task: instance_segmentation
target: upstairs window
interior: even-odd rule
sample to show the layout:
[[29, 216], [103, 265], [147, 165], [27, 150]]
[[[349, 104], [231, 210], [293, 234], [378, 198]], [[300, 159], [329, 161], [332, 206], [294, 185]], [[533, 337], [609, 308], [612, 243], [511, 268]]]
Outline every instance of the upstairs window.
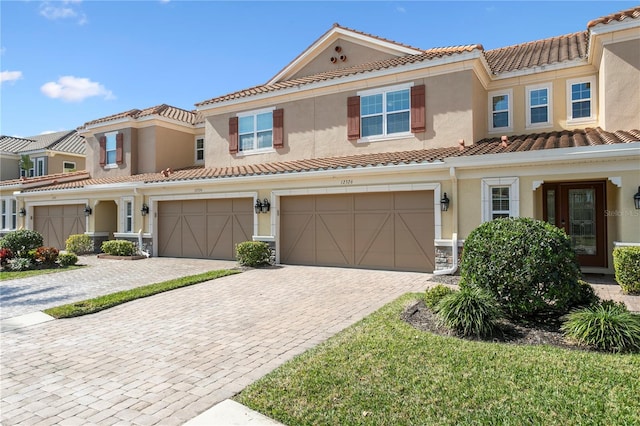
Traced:
[[76, 163], [74, 162], [64, 161], [63, 164], [63, 172], [67, 173], [76, 171]]
[[204, 137], [200, 136], [201, 137], [196, 137], [195, 144], [195, 159], [196, 163], [200, 163], [204, 162]]
[[527, 127], [546, 127], [552, 125], [552, 95], [551, 97], [552, 87], [550, 83], [549, 84], [535, 85], [526, 87], [527, 113]]
[[272, 152], [274, 148], [282, 148], [284, 145], [284, 113], [283, 109], [270, 108], [261, 110], [242, 113], [230, 118], [229, 123], [229, 152], [233, 154], [241, 153], [246, 154]]
[[114, 167], [123, 163], [124, 161], [124, 151], [123, 146], [124, 134], [119, 132], [113, 132], [111, 133], [107, 133], [99, 137], [100, 157], [100, 165], [103, 167], [107, 166], [110, 167]]
[[490, 113], [489, 122], [489, 131], [512, 131], [512, 90], [510, 89], [506, 91], [489, 93], [489, 109]]
[[595, 79], [593, 76], [583, 79], [573, 79], [567, 81], [567, 100], [568, 122], [582, 123], [595, 120], [594, 108], [595, 92]]
[[47, 174], [46, 165], [46, 158], [44, 157], [38, 157], [34, 159], [35, 175], [36, 176], [43, 176]]
[[415, 133], [426, 131], [425, 106], [425, 85], [413, 86], [413, 82], [395, 86], [358, 92], [357, 96], [348, 98], [347, 109], [348, 113], [347, 130], [349, 140], [359, 140], [363, 142], [367, 142], [397, 137], [405, 137]]

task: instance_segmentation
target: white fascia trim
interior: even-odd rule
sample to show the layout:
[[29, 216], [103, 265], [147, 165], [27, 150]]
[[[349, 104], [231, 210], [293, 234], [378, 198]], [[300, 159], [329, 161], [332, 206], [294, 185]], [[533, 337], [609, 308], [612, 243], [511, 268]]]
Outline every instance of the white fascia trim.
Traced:
[[174, 119], [161, 116], [154, 115], [150, 115], [134, 120], [135, 121], [141, 123], [152, 121], [159, 121], [177, 125], [182, 127], [186, 127], [191, 129], [195, 127], [194, 125], [186, 122]]
[[590, 29], [590, 35], [593, 36], [600, 35], [608, 33], [620, 31], [637, 27], [640, 27], [640, 20], [631, 18], [628, 18], [623, 21], [612, 21], [608, 23], [600, 23]]
[[537, 66], [530, 68], [493, 75], [493, 80], [497, 81], [512, 78], [544, 73], [545, 72], [555, 71], [588, 65], [589, 64], [586, 58], [584, 59], [575, 59], [571, 61], [565, 61], [557, 64]]
[[475, 51], [455, 54], [444, 57], [438, 59], [426, 60], [402, 66], [356, 74], [355, 75], [308, 84], [301, 86], [284, 89], [248, 97], [244, 97], [197, 107], [198, 110], [202, 112], [226, 106], [231, 106], [248, 102], [268, 99], [285, 95], [329, 87], [333, 86], [338, 87], [345, 84], [358, 81], [364, 81], [380, 77], [429, 68], [454, 63], [461, 62], [462, 69], [470, 69], [463, 64], [464, 61], [478, 59], [482, 56], [480, 51], [474, 50]]
[[89, 199], [81, 199], [77, 198], [75, 199], [52, 200], [38, 201], [31, 201], [24, 200], [26, 207], [40, 206], [59, 205], [68, 205], [72, 204], [81, 205], [89, 205]]
[[401, 165], [375, 166], [321, 170], [268, 174], [252, 175], [223, 178], [203, 179], [195, 179], [165, 182], [154, 182], [144, 184], [144, 188], [150, 188], [158, 186], [187, 186], [197, 184], [216, 182], [234, 183], [239, 182], [289, 180], [295, 180], [321, 178], [335, 176], [369, 174], [391, 172], [412, 172], [443, 169], [441, 170], [448, 170], [449, 166], [441, 161], [430, 163], [409, 164]]
[[553, 161], [566, 161], [572, 159], [586, 160], [591, 159], [628, 158], [629, 156], [640, 155], [640, 141], [616, 145], [604, 145], [573, 148], [558, 148], [545, 150], [497, 154], [492, 154], [464, 157], [451, 157], [444, 160], [446, 164], [456, 167], [480, 167], [497, 165], [510, 166], [517, 164], [543, 163]]

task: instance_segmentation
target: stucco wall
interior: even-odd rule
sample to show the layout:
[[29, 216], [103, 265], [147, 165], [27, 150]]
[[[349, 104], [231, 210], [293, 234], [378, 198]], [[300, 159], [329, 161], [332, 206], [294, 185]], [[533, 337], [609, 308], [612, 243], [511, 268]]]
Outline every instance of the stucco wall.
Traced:
[[61, 173], [63, 172], [63, 162], [71, 162], [76, 164], [75, 171], [85, 170], [85, 164], [86, 162], [84, 157], [73, 156], [69, 155], [60, 154], [56, 154], [48, 158], [48, 174]]
[[0, 159], [0, 180], [6, 180], [17, 179], [20, 177], [20, 173], [19, 162], [20, 160], [18, 156], [13, 157], [7, 157], [3, 155]]
[[603, 104], [603, 116], [601, 121], [607, 130], [637, 129], [640, 125], [640, 40], [629, 41], [606, 45], [603, 52], [602, 77], [602, 90], [606, 95]]
[[[195, 138], [193, 134], [189, 133], [180, 132], [176, 130], [159, 127], [156, 126], [155, 137], [156, 135], [156, 169], [151, 171], [157, 171], [169, 168], [183, 168], [195, 164]], [[142, 149], [142, 143], [138, 146]]]
[[86, 154], [86, 163], [87, 169], [94, 178], [126, 176], [138, 173], [137, 156], [137, 149], [138, 141], [137, 128], [128, 128], [118, 129], [117, 131], [124, 134], [123, 144], [124, 156], [122, 165], [111, 165], [107, 167], [100, 166], [100, 154], [99, 139], [103, 134], [112, 132], [116, 130], [109, 130], [91, 135], [85, 135], [87, 149]]

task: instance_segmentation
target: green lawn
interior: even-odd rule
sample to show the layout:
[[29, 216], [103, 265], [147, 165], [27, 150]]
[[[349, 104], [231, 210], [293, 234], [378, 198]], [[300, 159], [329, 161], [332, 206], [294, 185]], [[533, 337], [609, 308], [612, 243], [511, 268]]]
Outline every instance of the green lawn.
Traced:
[[22, 271], [0, 271], [0, 281], [17, 279], [35, 276], [47, 274], [67, 271], [75, 269], [82, 268], [82, 265], [78, 265], [74, 266], [70, 266], [63, 268], [41, 269]]
[[91, 299], [47, 309], [43, 312], [55, 318], [67, 318], [85, 315], [97, 312], [137, 299], [150, 296], [175, 289], [192, 285], [234, 274], [242, 272], [234, 269], [235, 270], [217, 270], [170, 280], [159, 283], [147, 285], [102, 296]]
[[547, 346], [525, 346], [467, 341], [418, 331], [399, 319], [402, 309], [421, 296], [406, 295], [320, 345], [296, 358], [252, 385], [235, 397], [237, 401], [288, 425], [487, 425], [604, 425], [623, 425], [640, 424], [640, 355], [619, 355], [563, 349]]

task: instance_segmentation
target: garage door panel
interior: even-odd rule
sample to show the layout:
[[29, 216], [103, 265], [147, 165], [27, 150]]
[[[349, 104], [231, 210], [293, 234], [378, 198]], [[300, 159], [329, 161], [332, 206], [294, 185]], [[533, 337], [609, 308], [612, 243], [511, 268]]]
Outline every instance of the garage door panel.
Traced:
[[86, 229], [86, 220], [84, 214], [84, 205], [56, 205], [52, 206], [36, 206], [34, 209], [34, 230], [43, 235], [43, 245], [55, 247], [61, 250], [65, 248], [67, 238], [73, 234], [83, 234]]
[[281, 261], [285, 263], [336, 266], [351, 266], [381, 269], [394, 269], [431, 272], [435, 269], [433, 191], [412, 191], [414, 192], [347, 194], [281, 197], [280, 235]]
[[235, 245], [241, 242], [251, 240], [253, 228], [253, 201], [250, 197], [246, 199], [226, 199], [163, 201], [158, 203], [158, 213], [159, 255], [163, 256], [224, 259], [231, 260], [235, 259]]
[[316, 222], [316, 256], [315, 263], [331, 265], [347, 265], [353, 263], [353, 241], [350, 230], [352, 218], [350, 214], [338, 213], [324, 213], [318, 215], [318, 219]]

